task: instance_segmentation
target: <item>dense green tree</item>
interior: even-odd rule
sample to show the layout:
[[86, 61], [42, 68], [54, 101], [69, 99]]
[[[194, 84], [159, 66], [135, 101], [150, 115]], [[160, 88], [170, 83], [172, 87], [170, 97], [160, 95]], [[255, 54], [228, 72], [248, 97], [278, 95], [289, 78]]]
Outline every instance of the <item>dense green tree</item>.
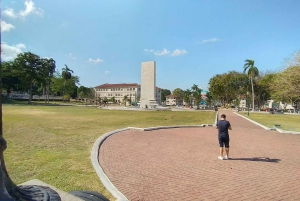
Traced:
[[178, 105], [180, 100], [184, 99], [183, 98], [183, 90], [179, 88], [175, 88], [177, 89], [174, 89], [172, 95], [173, 93], [173, 95], [176, 100], [176, 104]]
[[26, 53], [21, 53], [17, 55], [17, 57], [14, 61], [14, 67], [19, 78], [24, 85], [27, 86], [29, 93], [29, 99], [28, 103], [31, 104], [32, 98], [32, 89], [34, 85], [35, 85], [43, 79], [41, 75], [42, 70], [42, 66], [40, 64], [40, 57], [37, 55], [30, 52], [24, 52]]
[[164, 102], [166, 101], [166, 96], [170, 95], [171, 93], [172, 92], [168, 89], [161, 89], [161, 101]]
[[262, 72], [257, 78], [257, 79], [254, 85], [255, 95], [255, 100], [258, 106], [258, 108], [260, 108], [265, 104], [267, 100], [271, 99], [272, 89], [271, 91], [271, 86], [274, 80], [274, 78], [276, 74], [274, 73], [266, 73], [262, 74]]
[[81, 85], [78, 89], [78, 97], [81, 98], [88, 98], [90, 99], [95, 97], [95, 92], [93, 88], [86, 87], [82, 86]]
[[64, 80], [64, 89], [63, 93], [65, 94], [66, 90], [65, 90], [68, 79], [69, 81], [72, 77], [72, 75], [73, 71], [65, 64], [65, 68], [62, 69], [62, 77]]
[[11, 61], [7, 61], [9, 62], [3, 62], [1, 63], [2, 69], [2, 88], [5, 89], [6, 93], [7, 93], [7, 97], [9, 97], [9, 95], [11, 92], [11, 90], [17, 90], [20, 85], [20, 80], [19, 78], [14, 71], [13, 65], [15, 64]]
[[46, 96], [45, 102], [49, 102], [50, 87], [51, 81], [53, 77], [54, 71], [55, 73], [56, 64], [55, 60], [52, 58], [43, 58], [39, 60], [41, 67], [41, 75], [43, 78], [41, 81], [41, 85], [44, 93]]
[[289, 102], [295, 107], [300, 101], [300, 63], [299, 66], [292, 66], [277, 74], [275, 76], [271, 86], [272, 92], [273, 90], [272, 97], [273, 99], [279, 101]]
[[199, 104], [201, 100], [201, 93], [202, 89], [197, 86], [199, 85], [194, 84], [191, 88], [192, 95], [195, 102], [195, 104], [197, 107], [198, 108], [199, 108]]
[[184, 102], [185, 102], [189, 105], [191, 105], [192, 91], [189, 89], [185, 90], [183, 92], [183, 98]]
[[258, 68], [254, 66], [254, 60], [251, 60], [247, 59], [246, 61], [245, 59], [244, 70], [244, 74], [246, 71], [248, 75], [251, 83], [252, 91], [252, 110], [253, 112], [255, 107], [254, 100], [255, 96], [254, 91], [253, 79], [259, 75], [259, 73]]
[[230, 72], [222, 74], [215, 75], [214, 77], [210, 79], [209, 84], [209, 90], [211, 98], [216, 101], [220, 103], [224, 106], [233, 103], [234, 100], [238, 100], [240, 95], [245, 95], [247, 91], [247, 87], [249, 84], [249, 80], [247, 76], [245, 74], [234, 71], [230, 71]]
[[54, 74], [54, 76], [52, 79], [51, 91], [53, 95], [62, 96], [63, 96], [64, 93], [70, 95], [70, 97], [75, 98], [77, 97], [77, 88], [79, 88], [75, 85], [79, 84], [79, 77], [77, 76], [71, 76], [71, 78], [66, 81], [59, 72], [60, 71], [56, 71]]
[[206, 95], [206, 101], [208, 106], [210, 106], [215, 105], [215, 101], [214, 101], [213, 97], [212, 97], [210, 92], [207, 92]]

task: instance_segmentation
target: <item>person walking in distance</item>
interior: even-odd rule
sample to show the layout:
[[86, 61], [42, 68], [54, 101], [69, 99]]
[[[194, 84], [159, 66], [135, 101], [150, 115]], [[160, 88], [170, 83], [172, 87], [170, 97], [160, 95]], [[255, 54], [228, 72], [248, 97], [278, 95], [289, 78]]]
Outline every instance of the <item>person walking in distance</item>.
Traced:
[[[218, 121], [216, 127], [217, 125], [216, 129], [218, 129], [218, 136], [220, 148], [220, 155], [217, 157], [221, 160], [225, 159], [229, 159], [229, 131], [227, 130], [232, 130], [231, 126], [229, 121], [226, 120], [226, 115], [224, 114], [221, 115], [221, 120]], [[223, 148], [225, 146], [226, 155], [223, 159]]]

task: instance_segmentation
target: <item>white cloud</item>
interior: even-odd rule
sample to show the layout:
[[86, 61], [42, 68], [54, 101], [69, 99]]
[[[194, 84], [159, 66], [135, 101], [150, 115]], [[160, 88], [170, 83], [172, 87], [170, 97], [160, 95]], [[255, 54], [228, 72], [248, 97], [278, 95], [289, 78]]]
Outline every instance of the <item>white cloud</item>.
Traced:
[[144, 52], [148, 52], [152, 53], [152, 51], [154, 55], [161, 56], [165, 55], [178, 56], [183, 55], [189, 53], [184, 49], [175, 49], [170, 55], [170, 51], [169, 51], [165, 48], [161, 51], [156, 51], [152, 49], [151, 50], [147, 49], [144, 49]]
[[154, 52], [154, 50], [153, 49], [149, 50], [148, 49], [144, 49], [145, 52]]
[[19, 44], [10, 46], [5, 43], [1, 44], [2, 46], [2, 48], [3, 52], [1, 53], [2, 55], [3, 60], [6, 61], [12, 60], [17, 57], [17, 55], [23, 52], [23, 50], [26, 50], [26, 46], [23, 44]]
[[3, 14], [11, 18], [16, 18], [17, 16], [14, 11], [13, 9], [9, 8], [5, 10], [4, 9]]
[[91, 63], [96, 64], [103, 62], [103, 60], [98, 58], [94, 60], [90, 58], [89, 58], [87, 62]]
[[209, 39], [207, 39], [202, 41], [202, 43], [214, 42], [223, 41], [221, 39], [213, 38]]
[[42, 16], [44, 12], [41, 8], [36, 8], [34, 2], [31, 0], [25, 0], [24, 5], [25, 3], [25, 8], [24, 10], [20, 10], [19, 13], [15, 13], [13, 9], [9, 8], [3, 11], [3, 14], [11, 18], [15, 18], [19, 17], [24, 18], [29, 15], [31, 14], [35, 14], [39, 16]]
[[74, 59], [76, 59], [72, 53], [68, 53], [70, 54], [66, 55], [68, 58], [76, 60]]
[[187, 51], [184, 49], [181, 50], [177, 49], [173, 51], [171, 55], [172, 56], [178, 56], [182, 55], [187, 54]]
[[158, 51], [154, 52], [155, 55], [160, 56], [166, 55], [170, 53], [167, 49], [164, 48], [162, 51]]
[[109, 71], [106, 71], [104, 72], [106, 76], [107, 75], [111, 72]]
[[19, 13], [19, 16], [24, 18], [28, 15], [31, 14], [35, 14], [41, 16], [43, 15], [43, 10], [39, 8], [36, 8], [33, 1], [31, 0], [26, 0], [24, 4], [25, 4], [25, 10], [21, 10]]
[[6, 23], [6, 22], [1, 20], [1, 32], [5, 32], [5, 31], [9, 32], [10, 30], [15, 28], [12, 24]]

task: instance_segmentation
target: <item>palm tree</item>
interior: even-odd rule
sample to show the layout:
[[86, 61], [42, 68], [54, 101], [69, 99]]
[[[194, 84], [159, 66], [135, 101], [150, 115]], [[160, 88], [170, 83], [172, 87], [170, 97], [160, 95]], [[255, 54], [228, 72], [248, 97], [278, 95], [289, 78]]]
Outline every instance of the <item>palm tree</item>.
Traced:
[[191, 97], [192, 93], [190, 89], [186, 89], [188, 90], [183, 91], [183, 95], [184, 93], [183, 98], [185, 102], [186, 102], [189, 107], [191, 103]]
[[126, 107], [126, 103], [128, 99], [128, 96], [126, 94], [123, 98], [123, 100]]
[[246, 61], [245, 59], [244, 70], [243, 72], [246, 73], [246, 70], [248, 75], [248, 76], [250, 80], [252, 89], [252, 111], [254, 111], [254, 94], [253, 79], [259, 75], [259, 73], [258, 68], [254, 66], [254, 60], [251, 60], [247, 59]]
[[42, 85], [44, 93], [44, 96], [46, 92], [46, 97], [44, 97], [45, 103], [48, 102], [49, 102], [49, 98], [50, 86], [51, 78], [52, 78], [55, 71], [56, 66], [55, 62], [56, 61], [51, 58], [44, 58], [40, 59], [40, 64], [42, 68], [42, 72], [41, 76], [42, 76], [44, 80], [42, 81]]
[[195, 103], [197, 107], [197, 109], [199, 108], [199, 104], [201, 99], [201, 90], [202, 92], [201, 88], [197, 87], [199, 86], [195, 84], [191, 87], [192, 94], [194, 99], [195, 99]]
[[62, 69], [62, 76], [64, 79], [65, 80], [64, 85], [64, 93], [63, 93], [65, 96], [65, 92], [66, 84], [67, 80], [71, 79], [72, 75], [73, 74], [70, 74], [74, 72], [70, 69], [69, 69], [67, 65], [65, 63], [65, 68]]

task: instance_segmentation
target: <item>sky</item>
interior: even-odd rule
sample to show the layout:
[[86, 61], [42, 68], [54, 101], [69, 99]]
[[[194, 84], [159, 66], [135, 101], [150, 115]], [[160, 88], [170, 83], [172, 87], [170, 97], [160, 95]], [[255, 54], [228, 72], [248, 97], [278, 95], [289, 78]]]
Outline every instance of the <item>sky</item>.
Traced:
[[300, 49], [300, 0], [191, 0], [187, 1], [179, 0], [114, 0], [110, 1], [102, 0], [2, 0], [1, 13], [2, 60], [7, 61], [12, 60], [20, 53], [29, 51], [42, 57], [52, 57], [56, 62], [56, 69], [61, 71], [65, 64], [80, 78], [80, 85], [87, 87], [93, 87], [106, 83], [141, 83], [141, 62], [150, 61], [156, 61], [156, 86], [173, 91], [175, 88], [188, 89], [195, 84], [204, 89], [208, 88], [209, 81], [213, 76], [231, 71], [242, 72], [245, 59], [253, 59], [260, 72], [273, 71], [284, 68], [284, 60]]

